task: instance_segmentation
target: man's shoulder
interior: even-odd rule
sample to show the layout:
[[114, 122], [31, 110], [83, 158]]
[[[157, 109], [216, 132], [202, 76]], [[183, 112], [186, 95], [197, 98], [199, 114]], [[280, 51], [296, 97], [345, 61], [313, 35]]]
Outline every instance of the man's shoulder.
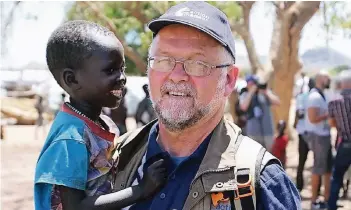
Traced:
[[118, 149], [124, 150], [122, 149], [127, 145], [136, 141], [138, 141], [142, 138], [143, 139], [147, 136], [148, 136], [151, 129], [157, 121], [158, 120], [155, 120], [143, 126], [132, 131], [130, 131], [117, 138], [115, 144], [117, 146], [117, 150]]
[[328, 106], [332, 106], [343, 103], [343, 98], [341, 97], [336, 97], [334, 98], [328, 102]]
[[311, 90], [309, 93], [307, 99], [308, 97], [308, 100], [318, 99], [322, 99], [323, 101], [323, 98], [319, 92], [315, 90], [316, 91]]
[[265, 169], [268, 164], [276, 164], [281, 167], [281, 164], [277, 158], [275, 157], [269, 152], [260, 144], [256, 141], [246, 136], [242, 135], [238, 137], [242, 139], [240, 145], [237, 152], [236, 153], [236, 163], [239, 168], [251, 168], [253, 172], [254, 171], [259, 170], [262, 172]]
[[[288, 176], [282, 167], [278, 164], [271, 163], [267, 165], [261, 173], [260, 180], [260, 184], [261, 192], [260, 201], [264, 209], [290, 209], [288, 210], [295, 209], [301, 209], [301, 199], [295, 185]], [[286, 208], [279, 208], [284, 207]]]
[[[260, 177], [261, 183], [268, 183], [271, 181], [273, 181], [275, 183], [279, 183], [283, 182], [283, 179], [280, 179], [287, 176], [287, 175], [284, 170], [281, 166], [278, 161], [270, 161], [262, 168], [261, 172], [261, 176]], [[273, 178], [277, 176], [280, 178], [276, 179], [275, 179]], [[280, 176], [282, 177], [279, 177]], [[273, 179], [275, 180], [272, 180]]]

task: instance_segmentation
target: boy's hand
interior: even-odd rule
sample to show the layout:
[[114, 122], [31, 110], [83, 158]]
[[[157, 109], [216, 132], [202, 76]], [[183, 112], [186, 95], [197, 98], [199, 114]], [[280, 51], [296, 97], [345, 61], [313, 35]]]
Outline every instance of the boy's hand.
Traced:
[[142, 192], [142, 197], [145, 198], [152, 196], [161, 189], [166, 182], [167, 178], [167, 172], [164, 159], [159, 159], [161, 160], [156, 161], [148, 167], [141, 181], [140, 185]]

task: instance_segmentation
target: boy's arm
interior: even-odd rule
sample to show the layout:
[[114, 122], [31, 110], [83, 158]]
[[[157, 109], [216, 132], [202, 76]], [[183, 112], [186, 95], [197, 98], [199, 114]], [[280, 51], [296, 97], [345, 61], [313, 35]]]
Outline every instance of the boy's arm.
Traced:
[[96, 196], [91, 196], [85, 197], [84, 191], [71, 188], [63, 186], [59, 186], [60, 195], [63, 207], [63, 209], [68, 210], [74, 210], [78, 209], [87, 210], [114, 210], [123, 208], [135, 203], [139, 202], [151, 196], [158, 191], [162, 187], [165, 182], [167, 178], [167, 174], [165, 164], [163, 159], [160, 159], [149, 166], [140, 184], [112, 193], [104, 195]]
[[113, 210], [120, 209], [140, 201], [142, 200], [142, 190], [139, 185], [136, 185], [117, 192], [99, 196], [93, 196], [85, 197], [84, 191], [62, 186], [59, 186], [59, 188], [63, 209], [68, 210], [74, 210], [78, 209], [87, 210]]

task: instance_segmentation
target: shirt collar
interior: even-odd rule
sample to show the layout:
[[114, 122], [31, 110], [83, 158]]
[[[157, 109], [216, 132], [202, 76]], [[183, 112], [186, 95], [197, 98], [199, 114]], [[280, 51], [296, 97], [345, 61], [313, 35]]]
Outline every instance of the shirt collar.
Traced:
[[[97, 125], [92, 121], [86, 117], [83, 116], [78, 114], [65, 104], [64, 103], [61, 107], [61, 111], [74, 116], [80, 119], [85, 122], [85, 123], [90, 129], [93, 133], [102, 138], [108, 141], [113, 142], [115, 137], [115, 134], [106, 130], [102, 129], [101, 127]], [[109, 123], [104, 122], [109, 126], [110, 127]], [[102, 119], [104, 120], [103, 117]]]
[[[158, 155], [165, 155], [170, 156], [168, 152], [164, 151], [164, 149], [158, 144], [157, 139], [158, 134], [159, 130], [159, 126], [156, 122], [151, 129], [150, 132], [148, 139], [148, 146], [146, 154], [146, 161]], [[197, 159], [201, 161], [203, 157], [205, 154], [207, 147], [212, 135], [212, 133], [210, 133], [206, 138], [194, 152], [187, 159], [191, 158], [192, 159]]]

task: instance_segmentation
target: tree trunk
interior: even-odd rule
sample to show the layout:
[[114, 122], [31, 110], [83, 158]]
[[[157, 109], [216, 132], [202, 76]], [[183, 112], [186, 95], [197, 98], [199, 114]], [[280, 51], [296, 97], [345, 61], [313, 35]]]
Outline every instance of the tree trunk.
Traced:
[[254, 74], [258, 73], [261, 74], [264, 70], [258, 58], [253, 38], [250, 32], [250, 13], [252, 8], [255, 3], [256, 2], [248, 1], [242, 1], [238, 3], [240, 4], [242, 8], [243, 15], [241, 24], [231, 24], [231, 29], [237, 32], [243, 40], [244, 41], [251, 67], [251, 73]]
[[300, 70], [301, 66], [298, 55], [300, 37], [302, 28], [314, 14], [318, 9], [320, 2], [297, 2], [292, 5], [290, 5], [288, 9], [283, 11], [278, 8], [277, 15], [273, 32], [271, 48], [270, 51], [273, 74], [271, 78], [275, 81], [271, 83], [273, 91], [280, 97], [281, 105], [273, 108], [275, 124], [279, 120], [284, 120], [288, 122], [290, 106], [293, 93], [292, 92], [294, 84], [294, 75]]

